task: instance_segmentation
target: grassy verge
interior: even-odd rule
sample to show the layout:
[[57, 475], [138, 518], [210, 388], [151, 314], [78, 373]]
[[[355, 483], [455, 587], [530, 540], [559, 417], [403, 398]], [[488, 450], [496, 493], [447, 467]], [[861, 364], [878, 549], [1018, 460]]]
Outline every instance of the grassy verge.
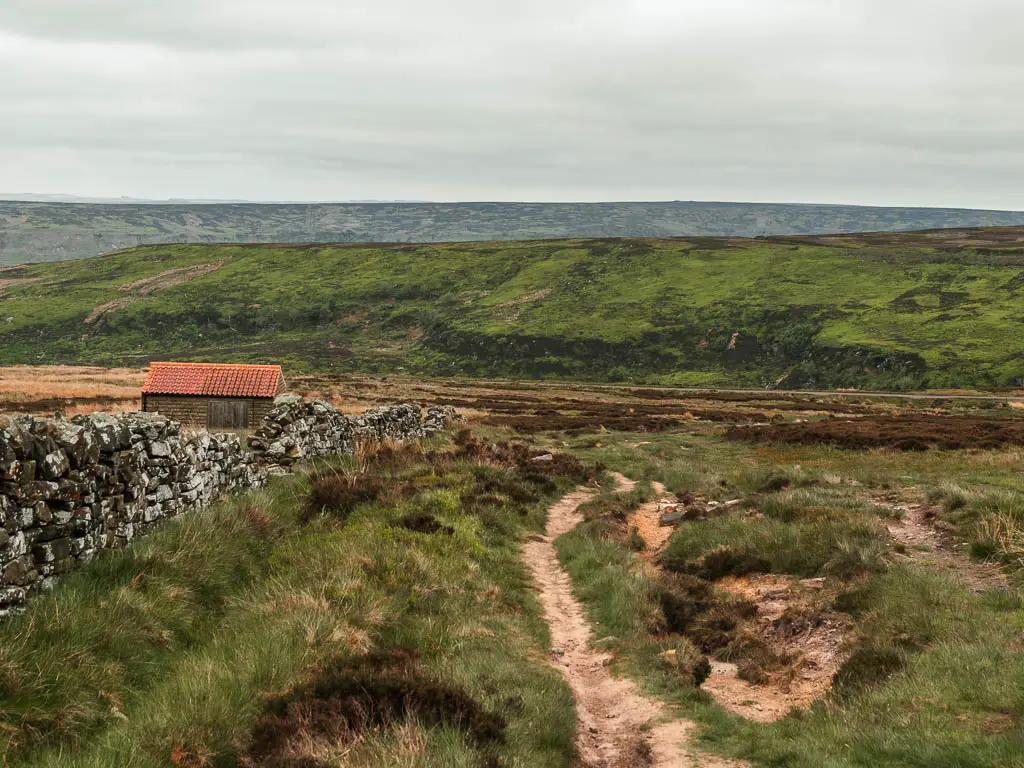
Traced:
[[[546, 502], [580, 478], [566, 479], [558, 471], [583, 471], [555, 461], [546, 475], [514, 455], [497, 453], [471, 442], [452, 453], [390, 452], [358, 468], [347, 462], [319, 465], [313, 476], [282, 479], [269, 488], [172, 522], [131, 549], [106, 555], [92, 568], [64, 580], [55, 593], [34, 601], [27, 614], [0, 627], [3, 643], [0, 653], [0, 744], [9, 766], [168, 766], [270, 765], [272, 759], [309, 759], [308, 765], [380, 765], [385, 756], [404, 765], [478, 765], [484, 759], [507, 765], [566, 766], [573, 758], [574, 715], [571, 693], [545, 662], [546, 631], [518, 554], [518, 536], [542, 525]], [[270, 751], [253, 751], [254, 725], [273, 715], [265, 698], [284, 697], [283, 712], [295, 712], [303, 686], [319, 686], [339, 669], [357, 669], [367, 654], [414, 653], [416, 692], [445, 691], [462, 704], [393, 711], [376, 701], [367, 708], [380, 722], [349, 720], [343, 738], [306, 727], [278, 730]], [[482, 744], [466, 736], [466, 711], [501, 725], [500, 737]], [[392, 690], [398, 679], [379, 677], [380, 691]]]

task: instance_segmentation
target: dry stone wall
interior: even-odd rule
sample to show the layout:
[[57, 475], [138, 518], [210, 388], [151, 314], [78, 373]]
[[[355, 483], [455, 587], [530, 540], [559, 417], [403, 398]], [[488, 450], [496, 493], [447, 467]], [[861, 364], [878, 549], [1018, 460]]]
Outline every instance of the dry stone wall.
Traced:
[[350, 453], [360, 441], [411, 440], [444, 428], [458, 417], [452, 407], [431, 407], [424, 416], [419, 405], [400, 405], [372, 410], [358, 416], [345, 416], [328, 404], [283, 394], [245, 447], [234, 433], [183, 432], [179, 424], [155, 413], [95, 414], [66, 421], [19, 417], [0, 433], [0, 618], [19, 608], [31, 594], [51, 587], [56, 577], [88, 563], [100, 550], [122, 547], [170, 517], [201, 508], [229, 491], [262, 487], [269, 476], [286, 473], [296, 461], [334, 453]]

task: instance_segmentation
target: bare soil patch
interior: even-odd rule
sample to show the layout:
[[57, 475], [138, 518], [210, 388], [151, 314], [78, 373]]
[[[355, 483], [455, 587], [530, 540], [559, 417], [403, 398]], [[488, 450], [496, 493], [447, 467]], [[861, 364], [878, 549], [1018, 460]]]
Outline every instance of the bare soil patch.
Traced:
[[1010, 445], [1024, 445], [1024, 419], [921, 415], [893, 415], [889, 416], [870, 416], [852, 420], [825, 420], [752, 426], [734, 427], [725, 434], [728, 439], [770, 443], [821, 444], [844, 448], [860, 449], [881, 447], [902, 450], [992, 449]]
[[825, 695], [831, 689], [835, 675], [848, 657], [852, 623], [848, 617], [828, 610], [822, 603], [831, 602], [832, 592], [826, 589], [822, 580], [802, 580], [786, 575], [752, 574], [740, 577], [727, 577], [717, 582], [715, 587], [754, 605], [757, 611], [748, 624], [771, 653], [783, 662], [778, 669], [759, 670], [753, 675], [743, 663], [735, 664], [725, 660], [713, 660], [711, 674], [703, 686], [723, 707], [743, 717], [761, 722], [774, 722], [796, 709], [804, 709]]
[[227, 262], [226, 258], [215, 262], [166, 270], [156, 275], [119, 286], [119, 290], [145, 296], [186, 282], [219, 269]]
[[578, 507], [593, 496], [593, 489], [580, 487], [551, 507], [545, 536], [533, 538], [524, 545], [523, 555], [537, 588], [552, 640], [552, 664], [561, 671], [572, 689], [577, 702], [578, 729], [577, 748], [585, 765], [620, 768], [642, 765], [662, 766], [704, 765], [713, 768], [742, 765], [733, 761], [693, 752], [685, 743], [695, 725], [688, 720], [674, 720], [656, 724], [648, 730], [648, 725], [664, 719], [668, 711], [660, 702], [642, 695], [633, 681], [613, 677], [607, 669], [612, 655], [591, 649], [592, 632], [584, 608], [573, 596], [571, 580], [559, 563], [553, 540], [576, 527], [584, 519]]
[[534, 302], [543, 298], [550, 294], [552, 290], [551, 288], [544, 288], [523, 296], [521, 296], [498, 305], [499, 307], [504, 308], [512, 307]]
[[[643, 504], [627, 518], [631, 531], [635, 531], [643, 540], [646, 548], [639, 554], [646, 560], [653, 561], [658, 557], [668, 542], [675, 528], [671, 525], [663, 525], [661, 519], [666, 503], [674, 500], [667, 496], [665, 486], [656, 481], [652, 485], [655, 494], [655, 498]], [[624, 483], [620, 483], [626, 491], [631, 490], [635, 483], [630, 480]]]

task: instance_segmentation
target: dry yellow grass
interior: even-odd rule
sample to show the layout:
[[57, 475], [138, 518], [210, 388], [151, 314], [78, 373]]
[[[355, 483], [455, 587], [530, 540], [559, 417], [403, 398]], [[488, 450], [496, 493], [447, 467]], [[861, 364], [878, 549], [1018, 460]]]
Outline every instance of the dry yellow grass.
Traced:
[[10, 415], [20, 413], [51, 413], [59, 407], [68, 415], [98, 411], [138, 410], [141, 404], [140, 395], [146, 369], [63, 366], [14, 366], [0, 368], [0, 412]]

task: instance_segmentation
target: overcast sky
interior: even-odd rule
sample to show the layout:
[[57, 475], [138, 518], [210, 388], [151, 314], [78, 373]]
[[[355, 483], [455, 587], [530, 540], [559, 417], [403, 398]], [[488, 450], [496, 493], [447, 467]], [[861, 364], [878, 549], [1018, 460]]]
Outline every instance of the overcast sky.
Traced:
[[0, 191], [159, 198], [519, 200], [723, 200], [1024, 208], [1024, 2], [1007, 0], [0, 0]]

